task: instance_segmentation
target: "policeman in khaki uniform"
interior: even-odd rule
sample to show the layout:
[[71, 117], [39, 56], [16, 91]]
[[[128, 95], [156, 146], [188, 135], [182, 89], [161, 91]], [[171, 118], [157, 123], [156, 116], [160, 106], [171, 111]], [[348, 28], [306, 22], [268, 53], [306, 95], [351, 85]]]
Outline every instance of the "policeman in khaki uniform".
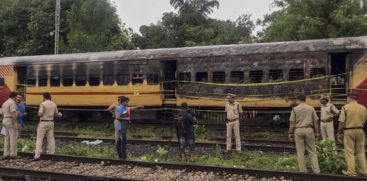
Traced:
[[18, 132], [19, 126], [17, 122], [16, 105], [15, 99], [17, 95], [17, 93], [12, 91], [9, 95], [9, 99], [5, 102], [4, 102], [2, 106], [3, 114], [3, 119], [2, 123], [7, 132], [4, 139], [4, 148], [3, 157], [0, 159], [14, 159], [18, 158], [17, 155], [17, 142]]
[[42, 147], [42, 143], [46, 134], [47, 138], [47, 146], [48, 154], [53, 154], [55, 153], [55, 149], [54, 128], [54, 118], [62, 115], [58, 113], [57, 105], [55, 103], [51, 101], [51, 97], [50, 93], [44, 93], [43, 95], [44, 101], [40, 106], [38, 113], [39, 118], [40, 116], [40, 121], [38, 125], [37, 132], [36, 148], [35, 152], [35, 156], [33, 160], [33, 161], [37, 161], [40, 160], [40, 156]]
[[225, 111], [227, 115], [226, 131], [227, 131], [226, 140], [227, 141], [226, 148], [226, 153], [227, 153], [231, 152], [232, 146], [232, 129], [233, 131], [235, 136], [236, 144], [236, 152], [239, 153], [241, 152], [241, 148], [240, 131], [240, 118], [243, 112], [241, 104], [235, 101], [235, 99], [236, 95], [232, 94], [228, 94], [227, 98], [228, 100], [227, 104], [225, 106]]
[[306, 99], [305, 95], [301, 95], [297, 97], [297, 102], [298, 106], [294, 107], [291, 113], [290, 119], [289, 136], [292, 137], [294, 133], [294, 135], [296, 146], [298, 161], [300, 172], [307, 172], [305, 161], [305, 149], [307, 150], [311, 160], [311, 165], [313, 173], [320, 173], [319, 165], [317, 155], [315, 143], [315, 135], [318, 139], [319, 135], [318, 128], [318, 117], [314, 108], [310, 106], [305, 103]]
[[333, 118], [338, 115], [339, 115], [339, 110], [333, 104], [329, 103], [329, 97], [325, 96], [323, 96], [320, 101], [321, 103], [321, 111], [320, 124], [322, 139], [324, 140], [329, 139], [335, 141], [334, 128]]
[[367, 169], [365, 153], [365, 134], [363, 128], [367, 118], [367, 111], [365, 107], [357, 102], [358, 98], [358, 94], [350, 93], [347, 98], [347, 103], [341, 110], [339, 119], [338, 140], [343, 138], [344, 146], [345, 157], [348, 169], [346, 174], [350, 176], [356, 176], [355, 165], [355, 160], [357, 159], [358, 166], [360, 174], [367, 177]]

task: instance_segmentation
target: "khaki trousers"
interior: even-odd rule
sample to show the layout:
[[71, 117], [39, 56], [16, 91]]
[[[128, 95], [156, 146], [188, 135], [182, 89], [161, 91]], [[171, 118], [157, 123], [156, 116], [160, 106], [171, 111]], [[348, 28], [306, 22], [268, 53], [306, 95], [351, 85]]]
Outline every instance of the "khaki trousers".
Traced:
[[361, 129], [352, 129], [348, 130], [344, 130], [344, 148], [346, 163], [348, 168], [347, 171], [347, 175], [354, 176], [356, 175], [355, 168], [355, 161], [357, 158], [358, 167], [361, 174], [366, 175], [367, 173], [367, 169], [365, 153], [365, 134], [363, 130]]
[[307, 172], [307, 170], [305, 162], [305, 150], [307, 150], [311, 160], [311, 164], [312, 170], [315, 173], [320, 173], [319, 165], [317, 155], [315, 143], [315, 139], [314, 130], [311, 128], [296, 128], [295, 133], [295, 140], [297, 153], [298, 161], [300, 172]]
[[241, 147], [240, 132], [240, 125], [239, 120], [235, 120], [237, 121], [234, 121], [226, 123], [226, 129], [227, 127], [226, 134], [226, 139], [227, 143], [226, 150], [231, 150], [232, 148], [232, 129], [233, 131], [235, 136], [236, 144], [236, 149], [237, 151], [241, 151]]
[[35, 158], [39, 158], [42, 150], [42, 146], [45, 135], [47, 136], [47, 153], [50, 154], [54, 154], [55, 152], [55, 147], [54, 128], [54, 123], [52, 122], [39, 122], [37, 130], [36, 151], [35, 149]]
[[8, 133], [5, 137], [4, 140], [4, 150], [3, 155], [6, 156], [17, 156], [17, 144], [18, 132], [16, 129], [15, 124], [11, 118], [5, 118], [3, 121], [3, 125], [6, 129]]
[[321, 122], [320, 124], [322, 139], [324, 140], [329, 139], [335, 141], [334, 130], [334, 125], [333, 121], [329, 121], [331, 122]]

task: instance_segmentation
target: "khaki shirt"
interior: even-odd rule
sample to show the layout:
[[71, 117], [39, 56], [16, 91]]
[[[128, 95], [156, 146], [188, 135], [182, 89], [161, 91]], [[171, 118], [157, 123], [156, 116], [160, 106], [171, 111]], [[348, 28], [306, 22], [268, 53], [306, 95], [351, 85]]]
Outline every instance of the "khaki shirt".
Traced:
[[324, 121], [328, 120], [334, 117], [334, 116], [339, 114], [339, 110], [335, 107], [336, 106], [330, 103], [325, 104], [327, 105], [321, 105], [321, 120]]
[[231, 121], [237, 119], [239, 119], [239, 114], [242, 113], [243, 113], [242, 107], [240, 103], [236, 102], [233, 103], [235, 104], [230, 104], [228, 101], [227, 104], [225, 106], [225, 111], [227, 114], [227, 119]]
[[47, 100], [42, 103], [41, 104], [39, 109], [39, 113], [43, 115], [39, 118], [42, 120], [54, 120], [55, 114], [59, 114], [58, 113], [57, 105], [53, 102], [51, 100]]
[[363, 127], [366, 121], [367, 117], [367, 112], [366, 108], [362, 105], [356, 102], [357, 101], [353, 101], [350, 103], [345, 105], [341, 110], [340, 116], [339, 119], [340, 122], [345, 122], [345, 128], [350, 128]]
[[295, 122], [295, 128], [306, 127], [313, 127], [315, 121], [319, 121], [317, 120], [319, 119], [314, 108], [304, 103], [303, 103], [293, 108], [289, 121], [290, 119], [290, 122]]
[[12, 118], [12, 113], [15, 112], [16, 112], [16, 103], [13, 99], [9, 98], [7, 101], [2, 104], [3, 117], [4, 119], [11, 118]]

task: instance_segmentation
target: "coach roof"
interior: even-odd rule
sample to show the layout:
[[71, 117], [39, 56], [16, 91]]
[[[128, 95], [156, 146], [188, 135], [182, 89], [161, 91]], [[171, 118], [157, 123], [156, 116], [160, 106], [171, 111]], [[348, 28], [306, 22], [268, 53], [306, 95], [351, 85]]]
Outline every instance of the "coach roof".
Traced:
[[265, 43], [243, 44], [222, 45], [194, 47], [174, 48], [153, 49], [139, 50], [128, 50], [104, 52], [78, 53], [70, 54], [49, 55], [31, 56], [9, 57], [0, 58], [0, 65], [38, 64], [51, 63], [85, 62], [98, 61], [130, 60], [149, 60], [153, 59], [162, 60], [168, 60], [193, 57], [224, 56], [246, 55], [257, 54], [280, 53], [311, 52], [315, 51], [324, 52], [322, 51], [331, 52], [338, 52], [355, 50], [367, 48], [367, 36], [360, 37], [350, 37], [329, 39], [294, 41], [285, 42]]

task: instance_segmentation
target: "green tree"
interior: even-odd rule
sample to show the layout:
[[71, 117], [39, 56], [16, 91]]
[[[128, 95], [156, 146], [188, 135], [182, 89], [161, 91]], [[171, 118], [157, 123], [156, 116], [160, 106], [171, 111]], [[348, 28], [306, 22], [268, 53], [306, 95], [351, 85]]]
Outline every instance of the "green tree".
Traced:
[[[129, 49], [135, 48], [128, 38], [128, 30], [122, 26], [116, 14], [115, 8], [110, 4], [109, 0], [61, 0], [61, 18], [60, 47], [60, 53], [83, 52], [112, 50]], [[14, 56], [29, 55], [52, 54], [54, 49], [54, 36], [53, 38], [54, 24], [55, 0], [3, 0], [0, 4], [0, 56]]]
[[148, 26], [141, 26], [140, 31], [141, 35], [137, 34], [134, 34], [133, 39], [134, 44], [141, 49], [152, 48], [182, 47], [191, 46], [227, 44], [250, 42], [254, 39], [251, 35], [254, 28], [254, 24], [250, 19], [250, 15], [244, 15], [240, 17], [235, 21], [223, 21], [209, 18], [208, 16], [213, 12], [213, 8], [219, 7], [218, 1], [198, 0], [171, 0], [171, 5], [178, 9], [178, 13], [164, 13], [161, 21], [156, 24], [152, 24]]
[[262, 21], [258, 22], [259, 24], [264, 26], [265, 30], [259, 34], [260, 41], [284, 41], [293, 40], [314, 39], [327, 38], [365, 35], [367, 32], [367, 19], [364, 15], [363, 9], [359, 8], [358, 5], [349, 0], [297, 0], [299, 1], [291, 0], [275, 0], [274, 4], [281, 9], [269, 15], [266, 15]]

